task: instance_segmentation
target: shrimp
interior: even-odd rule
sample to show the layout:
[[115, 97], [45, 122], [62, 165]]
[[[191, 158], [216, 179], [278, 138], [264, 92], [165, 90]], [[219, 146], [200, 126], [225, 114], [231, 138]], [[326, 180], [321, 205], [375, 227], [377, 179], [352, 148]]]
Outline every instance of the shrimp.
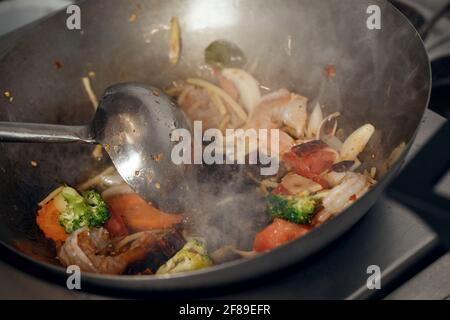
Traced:
[[364, 195], [370, 188], [370, 184], [366, 176], [357, 173], [349, 172], [345, 176], [341, 183], [335, 187], [324, 197], [323, 202], [323, 206], [325, 211], [331, 215], [335, 215], [341, 212], [347, 208]]
[[215, 112], [217, 108], [214, 105], [210, 98], [209, 94], [206, 90], [192, 86], [186, 86], [178, 98], [178, 103], [181, 108], [187, 115], [191, 120], [196, 121], [202, 121], [204, 130], [211, 128], [218, 128], [220, 125], [222, 117], [219, 112]]
[[163, 236], [153, 232], [143, 232], [141, 236], [130, 245], [128, 249], [116, 255], [111, 252], [111, 243], [108, 231], [104, 228], [88, 230], [84, 228], [74, 232], [58, 250], [58, 257], [62, 264], [66, 266], [73, 265], [79, 266], [82, 271], [87, 272], [107, 274], [120, 274], [126, 271], [129, 266], [146, 258], [151, 252], [160, 250], [164, 254], [171, 250], [170, 254], [174, 254], [176, 251], [171, 249], [164, 245]]
[[[307, 98], [289, 92], [288, 90], [282, 89], [261, 98], [259, 103], [252, 112], [245, 126], [246, 129], [279, 129], [285, 126], [293, 129], [296, 137], [300, 137], [304, 136], [307, 119]], [[286, 153], [295, 143], [294, 139], [284, 131], [280, 131], [280, 144], [279, 151], [280, 155]]]

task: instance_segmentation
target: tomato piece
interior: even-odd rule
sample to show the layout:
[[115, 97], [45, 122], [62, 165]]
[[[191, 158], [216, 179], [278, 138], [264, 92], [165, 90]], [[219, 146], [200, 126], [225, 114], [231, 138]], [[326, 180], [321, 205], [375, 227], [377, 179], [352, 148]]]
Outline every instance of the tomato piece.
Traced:
[[334, 150], [330, 148], [322, 141], [311, 141], [294, 147], [288, 152], [283, 155], [283, 160], [287, 166], [300, 175], [304, 177], [312, 180], [320, 184], [325, 188], [329, 188], [328, 183], [319, 175], [331, 169], [337, 158], [337, 154]]
[[253, 247], [256, 252], [261, 252], [268, 251], [287, 243], [300, 237], [306, 234], [311, 230], [311, 226], [305, 225], [300, 225], [292, 223], [282, 219], [275, 219], [272, 224], [271, 224], [259, 233], [256, 236]]

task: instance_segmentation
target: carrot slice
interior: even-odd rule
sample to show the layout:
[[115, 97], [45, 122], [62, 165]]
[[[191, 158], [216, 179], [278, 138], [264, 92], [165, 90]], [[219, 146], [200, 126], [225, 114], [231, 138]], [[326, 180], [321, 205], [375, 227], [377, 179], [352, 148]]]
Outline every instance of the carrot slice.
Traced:
[[136, 194], [131, 193], [125, 194], [114, 197], [108, 200], [109, 209], [112, 216], [119, 214], [123, 219], [127, 227], [132, 231], [142, 231], [154, 229], [162, 229], [169, 228], [176, 224], [180, 223], [183, 219], [182, 215], [172, 214], [165, 213], [155, 208], [147, 203], [140, 197]]
[[111, 236], [115, 237], [126, 236], [128, 235], [128, 230], [124, 221], [122, 217], [119, 213], [115, 211], [113, 212], [110, 211], [111, 217], [107, 220], [104, 226], [107, 229]]
[[63, 242], [67, 239], [68, 235], [60, 224], [59, 221], [59, 217], [60, 213], [57, 209], [55, 205], [53, 200], [43, 206], [38, 212], [36, 219], [37, 224], [47, 238], [54, 240], [56, 242]]

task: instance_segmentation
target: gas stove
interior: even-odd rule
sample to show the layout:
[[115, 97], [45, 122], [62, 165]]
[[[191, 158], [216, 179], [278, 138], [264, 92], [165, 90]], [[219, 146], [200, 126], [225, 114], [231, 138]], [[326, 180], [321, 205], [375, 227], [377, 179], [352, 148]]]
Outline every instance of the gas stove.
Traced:
[[[437, 235], [422, 223], [413, 213], [387, 197], [382, 197], [364, 218], [340, 239], [308, 260], [287, 270], [282, 276], [278, 275], [269, 276], [245, 288], [231, 288], [227, 294], [215, 297], [226, 299], [419, 299], [448, 299], [450, 295], [450, 257], [440, 245]], [[450, 74], [450, 31], [449, 20], [442, 20], [430, 34], [426, 44], [433, 62], [433, 69], [438, 87], [433, 89], [432, 109], [427, 112], [409, 157], [410, 160], [446, 120], [444, 116], [450, 114], [449, 80]], [[22, 271], [13, 257], [7, 256], [0, 264], [0, 299], [101, 299], [106, 297], [83, 292], [71, 291], [44, 281]], [[419, 28], [446, 4], [446, 0], [421, 1], [417, 0], [391, 1]], [[381, 290], [367, 288], [368, 267], [373, 265], [379, 266], [381, 271]], [[21, 34], [27, 31], [27, 26], [0, 38], [0, 56], [19, 39]], [[439, 185], [442, 190], [450, 190], [450, 182], [448, 178]]]

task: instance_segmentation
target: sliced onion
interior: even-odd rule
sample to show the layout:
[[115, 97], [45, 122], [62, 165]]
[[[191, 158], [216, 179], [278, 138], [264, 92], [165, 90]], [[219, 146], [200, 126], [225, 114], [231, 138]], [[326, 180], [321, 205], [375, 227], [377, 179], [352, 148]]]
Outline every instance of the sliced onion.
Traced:
[[375, 127], [370, 124], [366, 124], [358, 129], [349, 136], [344, 143], [342, 147], [340, 152], [342, 160], [355, 160], [358, 156], [365, 148], [367, 144], [373, 135], [375, 131]]
[[209, 94], [212, 102], [216, 107], [221, 115], [224, 116], [227, 114], [227, 110], [223, 102], [219, 96], [217, 95], [219, 94], [209, 91], [208, 92]]
[[38, 203], [38, 206], [42, 207], [43, 206], [52, 200], [58, 195], [59, 195], [61, 191], [62, 191], [64, 187], [62, 185], [54, 190], [49, 194], [42, 200]]
[[111, 166], [112, 167], [109, 167], [99, 174], [89, 179], [77, 186], [77, 189], [83, 191], [93, 187], [99, 184], [101, 184], [105, 176], [109, 176], [114, 174], [116, 172], [115, 168]]
[[323, 189], [321, 185], [311, 180], [296, 174], [290, 173], [284, 177], [282, 181], [282, 185], [292, 194], [301, 194], [305, 192], [311, 193], [315, 193]]
[[347, 173], [348, 172], [341, 172], [329, 171], [324, 177], [324, 178], [332, 188], [340, 184], [345, 177]]
[[186, 82], [189, 84], [203, 88], [215, 93], [219, 95], [233, 110], [241, 119], [241, 120], [246, 121], [248, 117], [246, 112], [232, 97], [221, 88], [201, 79], [188, 79]]
[[248, 112], [252, 111], [261, 99], [261, 94], [259, 84], [257, 80], [252, 76], [248, 73], [240, 69], [222, 69], [222, 75], [233, 83], [238, 90], [242, 103]]
[[118, 242], [116, 246], [115, 245], [115, 250], [118, 252], [125, 246], [130, 243], [142, 237], [147, 232], [139, 232], [127, 236]]
[[102, 192], [101, 196], [105, 201], [119, 195], [133, 193], [135, 192], [126, 184], [123, 184], [109, 188], [103, 192]]
[[[326, 124], [334, 119], [339, 117], [341, 114], [338, 112], [337, 112], [330, 115], [323, 119], [319, 126], [319, 128], [316, 134], [316, 140], [322, 140], [322, 133], [323, 129]], [[336, 129], [336, 125], [335, 123], [333, 130], [334, 132]]]
[[338, 152], [340, 152], [341, 148], [342, 148], [343, 142], [338, 138], [334, 135], [328, 135], [322, 137], [322, 140], [326, 143], [333, 149]]
[[311, 114], [309, 121], [307, 132], [307, 136], [310, 138], [316, 137], [317, 133], [319, 132], [320, 126], [323, 120], [323, 114], [322, 109], [319, 103], [317, 103]]
[[354, 172], [355, 171], [362, 165], [361, 161], [357, 158], [353, 161], [355, 162], [353, 166], [350, 169], [350, 171]]
[[95, 111], [97, 108], [99, 103], [97, 97], [94, 92], [91, 85], [90, 78], [88, 77], [83, 77], [82, 79], [82, 83], [85, 90], [94, 109]]
[[54, 204], [56, 208], [59, 212], [64, 212], [66, 210], [67, 204], [67, 203], [61, 193], [59, 193], [54, 199]]

